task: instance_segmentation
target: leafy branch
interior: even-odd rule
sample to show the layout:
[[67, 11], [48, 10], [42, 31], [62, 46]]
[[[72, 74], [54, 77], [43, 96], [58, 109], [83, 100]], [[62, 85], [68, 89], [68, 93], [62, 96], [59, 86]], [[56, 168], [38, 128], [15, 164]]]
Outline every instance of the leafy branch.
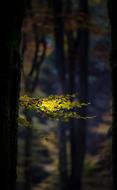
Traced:
[[48, 118], [56, 119], [60, 119], [66, 121], [68, 121], [70, 118], [85, 119], [96, 117], [94, 116], [88, 117], [90, 116], [84, 116], [80, 115], [80, 109], [84, 107], [85, 106], [87, 106], [91, 103], [86, 103], [80, 102], [76, 100], [77, 96], [77, 94], [70, 95], [68, 94], [66, 95], [51, 95], [47, 97], [41, 97], [33, 98], [26, 95], [20, 97], [20, 105], [21, 107], [25, 107], [26, 109], [35, 110], [35, 111], [40, 113]]

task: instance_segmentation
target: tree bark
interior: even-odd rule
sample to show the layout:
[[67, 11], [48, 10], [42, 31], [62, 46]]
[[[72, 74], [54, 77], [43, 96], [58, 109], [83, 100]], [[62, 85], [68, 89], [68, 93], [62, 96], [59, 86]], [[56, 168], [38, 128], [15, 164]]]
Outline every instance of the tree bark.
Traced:
[[3, 14], [0, 18], [1, 18], [1, 31], [2, 33], [0, 37], [0, 52], [1, 56], [0, 75], [0, 86], [1, 90], [0, 97], [0, 174], [1, 186], [6, 190], [15, 190], [16, 180], [16, 176], [17, 176], [16, 172], [17, 156], [17, 128], [18, 106], [18, 102], [20, 86], [20, 73], [21, 67], [19, 50], [21, 37], [21, 28], [25, 11], [26, 5], [27, 2], [22, 0], [18, 0], [16, 1], [8, 2], [6, 6], [5, 2], [1, 7], [1, 9], [7, 12], [8, 17], [4, 17], [4, 21], [2, 20], [3, 16]]
[[116, 5], [114, 0], [108, 0], [108, 10], [110, 22], [111, 30], [111, 35], [112, 47], [110, 55], [110, 63], [111, 69], [112, 87], [112, 115], [113, 119], [112, 126], [112, 159], [112, 163], [113, 181], [113, 189], [115, 190], [117, 186], [117, 179], [116, 181], [117, 173], [117, 168], [115, 162], [116, 164], [116, 158], [117, 142], [117, 20], [116, 22], [117, 14], [117, 10], [116, 12], [115, 7]]
[[[52, 1], [54, 20], [54, 28], [55, 44], [55, 48], [56, 64], [58, 71], [60, 81], [61, 85], [61, 91], [63, 94], [66, 93], [66, 69], [64, 53], [64, 23], [62, 15], [63, 13], [63, 9], [62, 11], [63, 5], [63, 1], [61, 0], [54, 0]], [[58, 136], [59, 144], [59, 166], [60, 180], [61, 190], [65, 190], [68, 178], [67, 154], [66, 139], [66, 124], [63, 122], [59, 122]]]
[[[77, 62], [77, 67], [79, 67], [79, 77], [78, 75], [79, 81], [79, 97], [80, 101], [87, 102], [87, 92], [88, 78], [87, 73], [88, 55], [89, 37], [89, 33], [88, 29], [80, 28], [77, 33], [77, 37], [74, 41], [72, 30], [67, 34], [68, 38], [69, 56], [69, 86], [70, 92], [71, 94], [75, 93], [76, 88], [75, 73], [76, 64]], [[73, 120], [72, 118], [71, 123], [70, 132], [71, 152], [71, 176], [70, 183], [68, 188], [71, 190], [81, 190], [82, 188], [82, 177], [84, 160], [85, 156], [86, 142], [86, 120]], [[88, 14], [88, 5], [87, 0], [81, 0], [79, 3], [80, 9], [83, 13]], [[72, 6], [72, 1], [68, 0], [69, 4], [67, 4], [68, 10], [69, 13]], [[82, 115], [86, 115], [86, 109], [83, 109], [80, 114]], [[77, 60], [77, 54], [79, 54], [79, 60]]]

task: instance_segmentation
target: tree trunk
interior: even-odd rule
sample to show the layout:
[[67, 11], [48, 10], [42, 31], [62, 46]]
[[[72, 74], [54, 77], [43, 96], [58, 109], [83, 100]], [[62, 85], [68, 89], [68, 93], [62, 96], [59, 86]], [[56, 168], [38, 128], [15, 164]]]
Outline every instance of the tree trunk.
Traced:
[[[25, 2], [22, 0], [16, 1], [6, 3], [8, 4], [3, 4], [3, 6], [1, 6], [2, 10], [6, 11], [8, 15], [8, 17], [4, 17], [4, 23], [1, 19], [1, 30], [2, 34], [0, 38], [0, 43], [1, 63], [0, 68], [1, 66], [0, 73], [0, 86], [1, 90], [0, 97], [0, 149], [1, 153], [0, 158], [0, 173], [1, 187], [2, 187], [6, 190], [15, 190], [16, 180], [16, 176], [17, 176], [16, 172], [17, 156], [17, 128], [18, 106], [18, 102], [20, 86], [20, 57], [19, 53], [21, 30], [22, 23], [25, 11]], [[3, 14], [2, 16], [0, 18], [3, 18]]]
[[[80, 28], [79, 32], [80, 34], [80, 40], [79, 63], [79, 100], [82, 102], [87, 102], [88, 100], [88, 90], [87, 92], [88, 84], [88, 56], [89, 38], [89, 32], [88, 28]], [[77, 140], [76, 138], [77, 144], [77, 151], [76, 151], [78, 158], [77, 162], [75, 156], [74, 159], [77, 163], [75, 164], [73, 161], [74, 167], [74, 171], [76, 167], [77, 169], [75, 173], [74, 182], [76, 185], [76, 189], [73, 190], [82, 190], [82, 183], [83, 169], [85, 156], [86, 148], [86, 120], [78, 120], [77, 123]], [[85, 12], [84, 13], [84, 14], [88, 14], [88, 4], [87, 0], [80, 0], [79, 4], [81, 11]], [[81, 110], [80, 114], [84, 116], [87, 114], [87, 109], [85, 106], [85, 108]], [[77, 167], [75, 166], [77, 165]]]
[[[79, 89], [78, 87], [80, 101], [87, 102], [87, 91], [88, 79], [87, 72], [88, 54], [89, 38], [89, 34], [88, 29], [84, 29], [80, 28], [77, 33], [77, 37], [74, 41], [72, 31], [68, 33], [68, 37], [69, 55], [69, 72], [70, 78], [69, 76], [70, 93], [74, 93], [76, 89], [75, 74], [75, 66], [76, 62], [80, 64], [77, 64], [77, 67], [79, 67]], [[75, 121], [77, 120], [71, 120], [70, 136], [71, 146], [71, 176], [69, 188], [71, 190], [81, 190], [82, 188], [82, 176], [84, 159], [85, 155], [86, 143], [86, 120], [81, 120]], [[88, 12], [88, 8], [87, 1], [85, 0], [81, 0], [79, 3], [80, 8], [86, 15]], [[79, 114], [83, 115], [86, 115], [86, 109], [82, 109], [84, 110]], [[79, 60], [77, 60], [77, 51], [79, 54]], [[70, 13], [70, 8], [72, 5], [68, 7]], [[71, 4], [71, 3], [70, 0], [69, 0], [69, 4]]]
[[[66, 70], [64, 54], [64, 23], [62, 15], [62, 8], [63, 4], [62, 0], [53, 0], [52, 4], [53, 4], [54, 25], [55, 45], [55, 48], [56, 64], [58, 71], [59, 76], [61, 85], [61, 91], [63, 94], [66, 93]], [[66, 141], [66, 124], [63, 122], [59, 122], [59, 127], [58, 131], [59, 135], [58, 134], [59, 142], [59, 164], [60, 180], [61, 190], [67, 189], [66, 188], [67, 181], [68, 179], [67, 162], [67, 158]]]
[[113, 166], [112, 164], [113, 178], [113, 185], [114, 185], [113, 189], [115, 190], [117, 186], [117, 182], [116, 178], [117, 174], [117, 168], [115, 162], [116, 164], [116, 158], [115, 154], [117, 149], [117, 20], [116, 22], [117, 15], [117, 11], [114, 9], [116, 5], [114, 0], [108, 0], [108, 9], [110, 21], [111, 29], [111, 36], [112, 46], [110, 58], [111, 73], [112, 79], [112, 114], [113, 118], [112, 127], [112, 152], [113, 150], [112, 160]]

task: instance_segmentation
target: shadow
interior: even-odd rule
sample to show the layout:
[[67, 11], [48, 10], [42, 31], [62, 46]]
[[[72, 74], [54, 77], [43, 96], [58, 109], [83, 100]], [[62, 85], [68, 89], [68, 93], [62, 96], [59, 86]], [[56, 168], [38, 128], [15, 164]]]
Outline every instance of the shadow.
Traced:
[[33, 165], [35, 166], [31, 167], [31, 180], [32, 186], [35, 186], [40, 183], [47, 178], [50, 174], [50, 173], [44, 170], [43, 167], [37, 165]]

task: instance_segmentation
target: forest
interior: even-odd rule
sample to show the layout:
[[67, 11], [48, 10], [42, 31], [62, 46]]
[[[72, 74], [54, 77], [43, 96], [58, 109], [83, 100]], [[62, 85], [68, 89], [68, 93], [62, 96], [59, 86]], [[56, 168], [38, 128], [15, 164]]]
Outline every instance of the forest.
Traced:
[[115, 189], [116, 183], [116, 168], [114, 164], [116, 160], [115, 151], [116, 151], [117, 123], [116, 115], [117, 113], [117, 81], [116, 77], [117, 63], [117, 24], [115, 19], [117, 16], [117, 11], [114, 11], [115, 2], [108, 0], [14, 0], [6, 5], [4, 2], [2, 8], [8, 15], [1, 24], [0, 51], [1, 58], [0, 79], [1, 92], [0, 98], [0, 175], [1, 187], [5, 190], [110, 190]]

